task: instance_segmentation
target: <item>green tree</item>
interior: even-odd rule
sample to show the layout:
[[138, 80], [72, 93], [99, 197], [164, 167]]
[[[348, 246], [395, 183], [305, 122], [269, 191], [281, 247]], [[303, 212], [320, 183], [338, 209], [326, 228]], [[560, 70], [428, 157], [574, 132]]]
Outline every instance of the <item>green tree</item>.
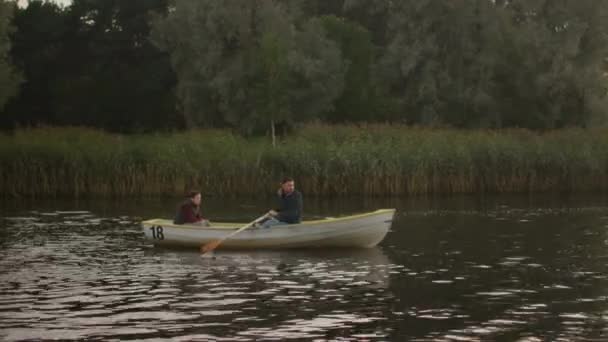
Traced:
[[23, 71], [25, 78], [20, 94], [7, 104], [5, 126], [44, 123], [58, 125], [85, 125], [126, 132], [177, 128], [184, 126], [177, 114], [173, 89], [176, 83], [168, 55], [158, 50], [149, 40], [149, 27], [150, 13], [165, 13], [168, 8], [167, 0], [75, 0], [66, 8], [49, 1], [31, 0], [26, 7], [17, 10], [14, 20], [15, 31], [12, 36], [13, 46], [11, 53], [13, 59]]
[[606, 14], [608, 3], [596, 0], [575, 1], [511, 1], [491, 2], [483, 0], [449, 1], [431, 0], [393, 2], [389, 27], [390, 41], [382, 62], [383, 78], [389, 90], [398, 99], [405, 121], [415, 123], [437, 123], [463, 127], [497, 127], [514, 126], [534, 128], [554, 128], [569, 125], [584, 125], [592, 118], [605, 112], [606, 87], [600, 71], [602, 61], [606, 53]]
[[373, 44], [383, 50], [387, 44], [387, 35], [388, 21], [392, 4], [392, 0], [344, 0], [343, 3], [342, 16], [364, 27], [370, 32]]
[[390, 90], [398, 98], [405, 122], [426, 124], [437, 123], [445, 123], [457, 126], [494, 126], [497, 119], [492, 116], [493, 100], [488, 92], [492, 87], [492, 73], [494, 58], [492, 49], [493, 41], [501, 38], [497, 33], [494, 7], [491, 2], [483, 0], [469, 0], [456, 2], [432, 0], [408, 1], [393, 4], [390, 26], [391, 39], [382, 63], [382, 70]]
[[336, 101], [334, 110], [328, 114], [327, 119], [331, 122], [343, 122], [372, 121], [381, 117], [381, 113], [376, 113], [375, 93], [371, 78], [371, 73], [374, 61], [374, 50], [371, 40], [371, 36], [368, 30], [355, 23], [351, 22], [346, 19], [334, 16], [325, 16], [318, 19], [327, 33], [328, 38], [332, 40], [339, 46], [346, 65], [345, 84], [342, 94]]
[[160, 18], [156, 21], [153, 36], [155, 42], [171, 54], [173, 67], [178, 77], [178, 94], [185, 119], [191, 126], [206, 126], [229, 125], [250, 133], [256, 129], [257, 122], [270, 126], [272, 131], [277, 122], [292, 123], [309, 120], [332, 109], [333, 101], [342, 93], [344, 72], [343, 60], [335, 43], [327, 38], [325, 32], [318, 21], [307, 20], [298, 26], [294, 18], [297, 8], [284, 6], [281, 1], [237, 0], [216, 1], [210, 0], [177, 0], [173, 9], [166, 18]]
[[[571, 1], [556, 1], [545, 0], [532, 2], [520, 1], [512, 1], [505, 8], [504, 44], [497, 47], [499, 59], [495, 73], [496, 85], [496, 97], [501, 96], [500, 111], [503, 112], [505, 126], [525, 126], [535, 128], [556, 128], [573, 125], [584, 126], [597, 120], [602, 120], [608, 108], [606, 101], [606, 79], [601, 70], [605, 56], [608, 54], [608, 2], [595, 0]], [[527, 110], [522, 111], [519, 106]]]
[[60, 77], [67, 64], [63, 59], [62, 53], [65, 41], [66, 27], [65, 12], [53, 2], [30, 1], [27, 7], [17, 9], [13, 21], [15, 29], [11, 36], [12, 44], [11, 55], [17, 66], [22, 71], [24, 80], [20, 88], [19, 94], [8, 103], [5, 112], [6, 126], [40, 124], [56, 124], [58, 119], [53, 108], [52, 89], [52, 83]]
[[0, 0], [0, 108], [1, 110], [9, 99], [16, 94], [20, 81], [20, 77], [18, 73], [12, 65], [9, 53], [11, 47], [10, 34], [12, 29], [11, 25], [11, 21], [15, 7], [15, 3]]
[[176, 114], [174, 93], [175, 77], [170, 65], [169, 56], [156, 48], [149, 40], [149, 22], [151, 13], [163, 14], [168, 10], [167, 0], [75, 0], [66, 10], [66, 19], [67, 27], [62, 54], [62, 60], [69, 64], [53, 85], [52, 94], [54, 107], [57, 112], [61, 122], [100, 126], [110, 130], [121, 131], [147, 130], [180, 126], [180, 121]]

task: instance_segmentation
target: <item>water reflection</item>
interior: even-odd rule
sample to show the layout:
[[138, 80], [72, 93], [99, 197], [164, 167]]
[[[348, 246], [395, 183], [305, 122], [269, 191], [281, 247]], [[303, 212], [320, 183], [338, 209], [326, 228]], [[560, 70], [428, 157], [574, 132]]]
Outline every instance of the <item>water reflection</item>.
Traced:
[[390, 261], [381, 249], [324, 251], [263, 251], [216, 253], [214, 258], [201, 258], [197, 251], [154, 248], [143, 240], [138, 223], [122, 218], [101, 218], [87, 212], [51, 212], [3, 218], [3, 247], [0, 251], [0, 333], [3, 340], [60, 339], [141, 339], [161, 337], [178, 340], [203, 340], [228, 337], [232, 340], [272, 339], [277, 336], [307, 339], [334, 334], [349, 335], [351, 330], [377, 337], [388, 334], [374, 323], [383, 319], [381, 302], [391, 301], [388, 290]]
[[[201, 258], [196, 251], [156, 248], [143, 239], [138, 217], [127, 216], [120, 210], [102, 215], [94, 208], [66, 211], [61, 209], [5, 212], [0, 220], [0, 339], [8, 341], [27, 340], [218, 340], [241, 341], [298, 339], [302, 340], [485, 341], [589, 341], [606, 339], [608, 315], [608, 235], [608, 209], [600, 204], [573, 208], [519, 207], [502, 204], [489, 208], [458, 206], [423, 208], [400, 207], [391, 232], [379, 248], [368, 250], [321, 250], [217, 252], [214, 258]], [[328, 211], [348, 214], [359, 210], [360, 203], [337, 208], [311, 204], [321, 217]], [[255, 216], [258, 207], [243, 215]]]
[[[424, 341], [469, 341], [492, 340], [534, 341], [557, 340], [606, 340], [606, 277], [608, 254], [606, 248], [606, 209], [597, 207], [553, 210], [545, 209], [526, 210], [501, 207], [493, 211], [484, 213], [451, 211], [408, 213], [407, 221], [412, 228], [406, 227], [392, 235], [393, 241], [411, 240], [406, 250], [398, 249], [398, 258], [406, 267], [402, 273], [391, 278], [391, 286], [405, 312], [405, 324], [399, 325], [393, 336]], [[406, 296], [407, 292], [416, 293], [415, 297]]]

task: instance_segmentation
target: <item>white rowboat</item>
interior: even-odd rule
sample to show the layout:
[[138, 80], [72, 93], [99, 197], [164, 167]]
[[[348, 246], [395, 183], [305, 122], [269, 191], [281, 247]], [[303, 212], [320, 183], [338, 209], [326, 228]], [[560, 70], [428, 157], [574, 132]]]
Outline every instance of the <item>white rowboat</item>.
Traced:
[[[244, 249], [252, 248], [261, 249], [305, 248], [314, 247], [351, 247], [370, 248], [375, 246], [382, 241], [390, 228], [396, 209], [381, 209], [373, 212], [341, 217], [310, 221], [304, 221], [299, 224], [281, 225], [268, 228], [250, 228], [224, 241], [219, 248]], [[247, 223], [231, 223], [213, 222], [209, 228], [194, 224], [175, 225], [172, 221], [164, 219], [152, 219], [141, 222], [145, 236], [156, 244], [163, 245], [186, 246], [199, 247], [211, 241], [223, 238]]]

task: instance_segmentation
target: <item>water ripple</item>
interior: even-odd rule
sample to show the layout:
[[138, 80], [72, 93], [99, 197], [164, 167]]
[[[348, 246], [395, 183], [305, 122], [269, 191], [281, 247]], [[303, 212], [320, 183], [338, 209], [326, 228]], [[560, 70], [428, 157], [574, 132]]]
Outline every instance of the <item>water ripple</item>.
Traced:
[[524, 212], [506, 207], [488, 215], [449, 213], [402, 216], [395, 226], [385, 247], [360, 251], [283, 251], [218, 252], [215, 259], [200, 259], [198, 252], [156, 248], [143, 240], [138, 221], [127, 217], [100, 217], [89, 211], [26, 212], [0, 219], [0, 338], [4, 341], [39, 340], [245, 341], [292, 339], [358, 341], [362, 340], [471, 341], [506, 340], [534, 342], [544, 340], [601, 340], [608, 331], [607, 282], [608, 278], [605, 223], [606, 214], [597, 209], [578, 212], [563, 219], [564, 212]]

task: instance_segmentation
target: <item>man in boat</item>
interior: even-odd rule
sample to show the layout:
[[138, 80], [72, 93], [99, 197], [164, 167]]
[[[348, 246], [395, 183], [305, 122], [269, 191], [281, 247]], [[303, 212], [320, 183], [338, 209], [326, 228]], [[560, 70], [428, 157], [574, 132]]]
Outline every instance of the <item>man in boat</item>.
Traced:
[[300, 223], [303, 209], [303, 204], [302, 195], [299, 191], [295, 190], [295, 181], [290, 177], [285, 177], [282, 181], [279, 189], [277, 192], [278, 208], [268, 212], [269, 219], [268, 219], [262, 223], [262, 227], [269, 228], [276, 225], [293, 224]]
[[200, 191], [193, 190], [188, 193], [186, 200], [179, 205], [174, 221], [175, 224], [196, 224], [204, 226], [209, 226], [209, 221], [203, 218], [200, 211], [201, 197]]

